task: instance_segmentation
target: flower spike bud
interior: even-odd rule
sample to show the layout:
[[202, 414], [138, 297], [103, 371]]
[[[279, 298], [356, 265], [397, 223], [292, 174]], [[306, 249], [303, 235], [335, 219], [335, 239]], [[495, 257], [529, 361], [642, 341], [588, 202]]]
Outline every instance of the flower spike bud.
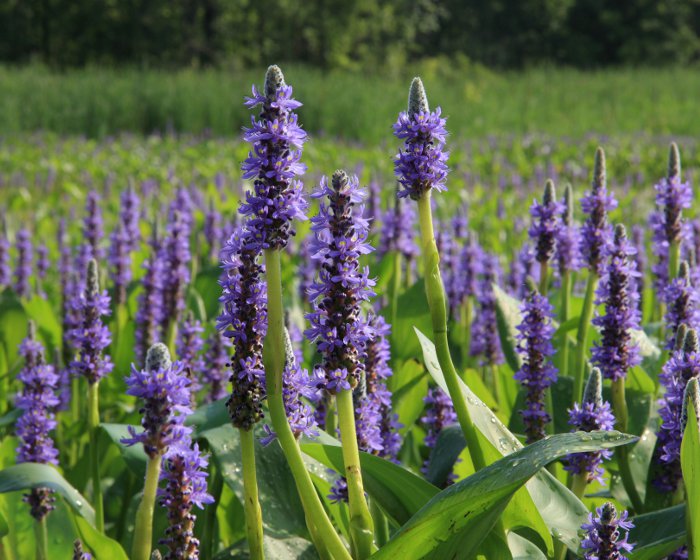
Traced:
[[688, 418], [689, 406], [692, 408], [698, 422], [700, 426], [700, 384], [697, 378], [691, 378], [686, 386], [683, 397], [682, 409], [680, 418], [681, 438], [685, 432]]
[[678, 328], [676, 334], [675, 341], [673, 349], [675, 353], [676, 352], [682, 350], [684, 346], [686, 336], [688, 332], [688, 328], [686, 324], [681, 324]]
[[87, 277], [86, 292], [88, 296], [93, 297], [99, 293], [99, 274], [97, 262], [95, 259], [91, 259], [88, 263], [87, 272]]
[[689, 328], [684, 340], [683, 350], [686, 355], [692, 353], [700, 351], [700, 344], [699, 344], [697, 331]]
[[164, 344], [159, 342], [154, 344], [148, 349], [146, 359], [146, 371], [155, 372], [160, 370], [169, 369], [172, 364], [170, 353], [168, 347]]
[[293, 345], [289, 331], [285, 325], [284, 330], [285, 360], [285, 364], [287, 368], [294, 368], [296, 365], [296, 359]]
[[690, 281], [690, 267], [688, 261], [685, 260], [680, 263], [678, 275], [678, 278], [682, 279], [687, 286]]
[[27, 330], [27, 338], [32, 341], [36, 341], [37, 338], [36, 333], [36, 324], [34, 320], [30, 319], [29, 321], [28, 319]]
[[555, 186], [552, 180], [548, 179], [546, 182], [543, 195], [543, 204], [549, 204], [556, 201], [556, 195]]
[[348, 177], [347, 173], [343, 170], [336, 170], [332, 176], [332, 184], [334, 188], [339, 192], [343, 192], [347, 186], [348, 182]]
[[569, 226], [573, 224], [574, 220], [573, 214], [574, 212], [574, 198], [572, 185], [569, 183], [565, 184], [563, 199], [564, 199], [565, 211], [562, 215], [562, 221], [565, 226]]
[[424, 86], [420, 77], [415, 77], [412, 82], [410, 87], [408, 101], [408, 116], [412, 118], [415, 115], [419, 113], [429, 113], [429, 106], [427, 97]]
[[627, 238], [626, 229], [623, 224], [616, 224], [614, 231], [614, 240], [616, 245], [620, 245], [625, 242]]
[[286, 85], [282, 71], [277, 65], [272, 65], [268, 67], [265, 77], [264, 88], [265, 96], [271, 99], [275, 98], [277, 91], [281, 88], [285, 87]]
[[602, 388], [603, 384], [602, 375], [600, 369], [597, 367], [593, 367], [587, 381], [583, 396], [583, 403], [590, 403], [594, 404], [598, 407], [602, 406], [603, 402]]
[[681, 160], [679, 150], [677, 145], [675, 142], [671, 142], [669, 150], [668, 169], [668, 179], [680, 178], [681, 174]]
[[157, 550], [153, 550], [151, 554], [150, 560], [162, 560], [162, 556], [160, 552], [156, 549]]
[[606, 186], [606, 159], [604, 150], [600, 147], [598, 147], [595, 154], [593, 181], [592, 185], [594, 193]]

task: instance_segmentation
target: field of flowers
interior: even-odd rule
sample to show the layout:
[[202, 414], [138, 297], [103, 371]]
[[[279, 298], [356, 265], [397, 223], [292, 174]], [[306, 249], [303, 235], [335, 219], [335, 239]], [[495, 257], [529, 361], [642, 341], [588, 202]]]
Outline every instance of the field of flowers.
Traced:
[[695, 544], [700, 538], [700, 342], [700, 226], [691, 185], [700, 154], [695, 139], [639, 135], [566, 137], [523, 135], [468, 138], [468, 131], [454, 130], [420, 80], [411, 82], [407, 110], [386, 124], [385, 141], [371, 146], [307, 135], [296, 113], [303, 101], [272, 66], [244, 102], [251, 115], [242, 138], [120, 135], [99, 140], [39, 134], [0, 138], [0, 559], [311, 558], [657, 559], [700, 558]]

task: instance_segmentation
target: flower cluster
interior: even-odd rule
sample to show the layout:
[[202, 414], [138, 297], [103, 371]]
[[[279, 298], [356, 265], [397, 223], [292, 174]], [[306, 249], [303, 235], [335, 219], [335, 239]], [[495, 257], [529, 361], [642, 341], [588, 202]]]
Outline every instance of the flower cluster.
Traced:
[[212, 402], [221, 399], [227, 395], [227, 389], [226, 384], [228, 375], [227, 368], [229, 361], [230, 349], [232, 345], [231, 340], [223, 335], [220, 331], [216, 331], [208, 338], [204, 361], [206, 365], [202, 371], [202, 380], [206, 390], [205, 402]]
[[425, 193], [431, 189], [444, 192], [448, 168], [447, 164], [448, 154], [444, 149], [447, 132], [445, 127], [446, 119], [442, 118], [440, 107], [430, 113], [428, 102], [422, 82], [419, 78], [415, 78], [411, 85], [408, 104], [408, 111], [400, 113], [397, 122], [393, 125], [394, 135], [398, 138], [404, 140], [404, 145], [395, 158], [395, 174], [402, 187], [398, 193], [399, 198], [409, 197], [416, 201]]
[[415, 212], [412, 206], [397, 198], [394, 207], [390, 208], [382, 214], [382, 224], [377, 252], [377, 256], [381, 258], [389, 252], [394, 251], [400, 254], [407, 261], [407, 266], [418, 257], [419, 251], [414, 239], [414, 234]]
[[114, 286], [114, 294], [115, 304], [120, 305], [126, 303], [126, 288], [132, 277], [131, 256], [131, 247], [132, 239], [124, 224], [120, 222], [111, 233], [108, 260], [110, 267], [111, 276]]
[[74, 542], [72, 560], [94, 560], [91, 554], [84, 551], [82, 543], [78, 538]]
[[552, 181], [548, 180], [545, 186], [542, 202], [535, 200], [530, 210], [532, 218], [532, 223], [528, 231], [530, 238], [535, 245], [535, 258], [540, 263], [548, 263], [551, 259], [554, 253], [555, 245], [561, 225], [560, 216], [565, 210], [564, 205], [556, 200], [555, 188]]
[[187, 214], [180, 211], [177, 204], [172, 205], [165, 238], [158, 258], [162, 261], [164, 270], [169, 272], [163, 276], [163, 298], [162, 331], [167, 333], [170, 323], [177, 324], [182, 313], [185, 308], [185, 291], [191, 275], [190, 267], [191, 261], [190, 244], [189, 240], [190, 230]]
[[587, 533], [580, 546], [585, 552], [583, 557], [587, 560], [601, 560], [605, 559], [620, 560], [628, 557], [624, 554], [631, 552], [634, 544], [628, 542], [628, 531], [634, 527], [632, 522], [628, 521], [628, 512], [624, 510], [618, 518], [616, 509], [612, 503], [608, 502], [596, 509], [596, 515], [590, 512], [588, 522], [582, 525], [582, 529]]
[[592, 363], [600, 368], [604, 378], [614, 381], [625, 377], [630, 368], [640, 363], [639, 347], [632, 341], [631, 329], [639, 329], [640, 315], [635, 281], [638, 273], [631, 257], [634, 253], [634, 249], [628, 242], [624, 226], [618, 224], [615, 229], [614, 243], [610, 250], [609, 260], [597, 291], [596, 305], [605, 304], [605, 314], [596, 316], [592, 323], [601, 329], [601, 341], [596, 343], [592, 351]]
[[149, 348], [144, 369], [140, 370], [132, 365], [131, 375], [126, 378], [127, 394], [141, 399], [144, 405], [138, 410], [142, 417], [143, 432], [137, 433], [133, 427], [129, 426], [130, 437], [122, 440], [125, 445], [143, 444], [146, 454], [151, 458], [162, 456], [172, 446], [178, 444], [188, 437], [191, 429], [183, 425], [185, 416], [190, 413], [190, 382], [185, 373], [182, 362], [171, 362], [168, 348], [161, 343], [157, 343]]
[[527, 436], [527, 444], [545, 438], [545, 426], [552, 420], [545, 406], [545, 391], [557, 380], [557, 370], [549, 359], [556, 352], [551, 342], [554, 331], [552, 323], [553, 308], [545, 296], [532, 289], [521, 306], [522, 321], [517, 327], [518, 353], [522, 356], [523, 362], [519, 370], [515, 373], [514, 378], [522, 384], [526, 391], [525, 409], [520, 411], [525, 425], [525, 432]]
[[700, 324], [699, 294], [692, 284], [690, 274], [690, 268], [687, 262], [683, 261], [680, 266], [678, 277], [669, 282], [665, 290], [664, 297], [666, 308], [665, 323], [667, 330], [667, 338], [666, 349], [671, 350], [674, 345], [677, 331], [680, 325], [685, 325], [689, 328], [697, 328]]
[[10, 243], [5, 230], [4, 216], [0, 213], [0, 288], [8, 286], [11, 282], [10, 249]]
[[535, 260], [535, 253], [533, 247], [529, 242], [525, 242], [520, 250], [515, 254], [511, 264], [511, 268], [507, 279], [507, 283], [513, 294], [517, 299], [523, 299], [527, 293], [527, 281], [529, 277], [534, 280], [539, 278], [540, 270], [534, 266]]
[[[82, 265], [87, 267], [87, 262], [92, 258], [101, 261], [104, 257], [104, 251], [100, 245], [104, 235], [102, 213], [100, 205], [100, 197], [96, 190], [91, 190], [87, 195], [83, 225], [83, 237], [85, 244]], [[84, 267], [79, 270], [84, 270]]]
[[602, 149], [598, 148], [596, 152], [593, 179], [591, 191], [580, 200], [583, 212], [587, 214], [587, 218], [582, 226], [580, 248], [586, 266], [593, 272], [600, 276], [603, 271], [603, 266], [612, 233], [612, 229], [607, 220], [607, 213], [617, 208], [617, 202], [613, 195], [607, 192], [606, 183], [606, 174], [605, 155]]
[[253, 234], [247, 242], [257, 249], [282, 249], [287, 245], [289, 238], [295, 234], [292, 224], [294, 219], [304, 220], [307, 204], [303, 196], [302, 183], [294, 179], [306, 171], [305, 165], [300, 162], [303, 145], [306, 139], [306, 132], [299, 126], [297, 116], [293, 111], [302, 105], [292, 98], [292, 87], [286, 85], [281, 70], [276, 66], [270, 66], [267, 71], [263, 93], [253, 86], [252, 96], [246, 99], [246, 108], [262, 107], [259, 120], [251, 117], [252, 127], [245, 129], [244, 139], [252, 144], [252, 149], [242, 166], [243, 179], [254, 179], [253, 190], [246, 193], [246, 199], [240, 208], [240, 213], [248, 218], [247, 224]]
[[[52, 365], [44, 364], [43, 347], [36, 337], [34, 324], [30, 322], [27, 336], [19, 347], [19, 352], [24, 360], [24, 366], [16, 378], [22, 383], [22, 391], [16, 396], [15, 405], [22, 412], [16, 424], [16, 433], [20, 443], [17, 449], [17, 463], [32, 462], [46, 464], [58, 464], [58, 452], [49, 433], [57, 427], [53, 412], [60, 402], [55, 394], [59, 379]], [[40, 522], [54, 507], [53, 491], [47, 488], [35, 488], [24, 496], [24, 501], [29, 503], [31, 515]]]
[[573, 217], [573, 192], [570, 184], [567, 184], [565, 190], [562, 204], [561, 223], [556, 234], [556, 240], [555, 257], [557, 262], [560, 276], [564, 276], [567, 272], [579, 270], [582, 264], [581, 260], [580, 245], [580, 232], [578, 227], [574, 224]]
[[159, 504], [167, 510], [168, 524], [165, 538], [158, 541], [167, 547], [168, 551], [163, 560], [177, 560], [185, 558], [195, 560], [199, 559], [199, 540], [193, 536], [196, 517], [192, 511], [195, 505], [201, 509], [207, 504], [213, 503], [214, 499], [207, 491], [207, 474], [208, 458], [202, 455], [197, 444], [192, 445], [188, 436], [178, 445], [169, 450], [163, 458], [160, 479], [165, 482], [165, 487], [158, 489]]
[[[614, 429], [615, 419], [609, 402], [603, 400], [602, 391], [603, 379], [599, 368], [593, 368], [588, 379], [581, 404], [575, 403], [573, 409], [569, 409], [569, 423], [575, 431], [591, 431], [604, 430], [608, 431]], [[612, 456], [612, 450], [600, 450], [602, 451], [569, 454], [564, 469], [574, 474], [581, 474], [586, 473], [588, 481], [598, 480], [602, 483], [603, 470], [600, 466], [604, 460], [609, 460]]]
[[135, 352], [138, 364], [145, 364], [146, 350], [160, 338], [164, 314], [163, 277], [163, 263], [155, 247], [151, 257], [145, 260], [142, 265], [145, 271], [141, 281], [142, 291], [138, 299], [138, 306], [135, 318]]
[[15, 291], [19, 297], [28, 298], [31, 296], [30, 278], [32, 277], [33, 251], [33, 247], [30, 232], [25, 228], [18, 231], [15, 241], [17, 252], [17, 263], [15, 271], [15, 280], [14, 287]]
[[214, 259], [218, 256], [220, 249], [220, 240], [222, 239], [221, 220], [221, 215], [214, 205], [214, 201], [210, 201], [210, 204], [204, 218], [203, 232], [209, 248], [209, 258]]
[[663, 492], [671, 492], [675, 490], [682, 477], [680, 462], [680, 450], [683, 434], [681, 428], [681, 421], [684, 392], [689, 380], [700, 377], [700, 347], [696, 330], [689, 329], [682, 343], [677, 344], [676, 349], [662, 370], [659, 379], [665, 391], [659, 403], [660, 407], [659, 412], [662, 422], [657, 433], [657, 457], [660, 467], [660, 471], [654, 480], [655, 485]]
[[129, 252], [136, 249], [141, 239], [141, 235], [139, 223], [140, 221], [140, 200], [133, 186], [128, 186], [130, 187], [121, 193], [120, 200], [120, 224], [124, 227], [128, 240]]
[[193, 315], [190, 311], [178, 331], [176, 346], [177, 356], [183, 364], [187, 375], [191, 382], [190, 390], [193, 395], [202, 388], [198, 378], [203, 373], [205, 366], [201, 353], [204, 347], [204, 341], [202, 337], [204, 330], [200, 321], [194, 319]]
[[483, 273], [483, 263], [484, 253], [479, 243], [475, 233], [469, 232], [459, 255], [458, 268], [460, 295], [462, 301], [467, 298], [476, 296], [479, 291], [479, 275]]
[[264, 278], [264, 269], [257, 261], [260, 252], [248, 242], [252, 233], [243, 225], [236, 230], [226, 243], [221, 252], [221, 260], [223, 272], [220, 282], [222, 289], [221, 303], [222, 311], [218, 319], [218, 328], [233, 341], [233, 358], [231, 362], [231, 373], [232, 393], [226, 403], [234, 426], [248, 431], [263, 417], [262, 402], [265, 397], [265, 375], [262, 359], [263, 340], [266, 332], [266, 321], [267, 290]]
[[483, 275], [478, 285], [479, 289], [476, 297], [477, 305], [475, 318], [472, 328], [472, 337], [470, 351], [470, 356], [482, 356], [482, 364], [497, 365], [503, 363], [504, 358], [497, 329], [496, 306], [494, 287], [498, 280], [499, 264], [496, 255], [484, 254], [482, 259], [483, 267]]
[[103, 324], [101, 317], [109, 315], [110, 311], [110, 300], [106, 290], [100, 293], [99, 284], [99, 277], [96, 260], [92, 259], [88, 264], [86, 286], [80, 295], [73, 301], [72, 306], [79, 318], [79, 323], [71, 332], [71, 340], [73, 347], [78, 350], [77, 358], [71, 364], [72, 371], [77, 375], [83, 375], [87, 380], [89, 384], [93, 384], [112, 371], [113, 365], [109, 356], [104, 356], [103, 351], [109, 346], [111, 339], [108, 327]]
[[368, 337], [367, 326], [360, 313], [360, 305], [374, 295], [372, 288], [375, 282], [370, 279], [368, 267], [360, 268], [359, 257], [372, 251], [372, 247], [367, 243], [368, 223], [361, 215], [362, 206], [357, 212], [354, 206], [363, 200], [363, 192], [359, 189], [356, 177], [350, 177], [343, 171], [336, 171], [333, 175], [330, 186], [324, 176], [319, 189], [311, 196], [318, 199], [327, 197], [328, 201], [321, 203], [318, 215], [312, 218], [312, 229], [315, 234], [311, 248], [314, 260], [320, 264], [319, 277], [312, 287], [310, 297], [315, 303], [313, 312], [306, 315], [312, 326], [304, 332], [309, 340], [316, 343], [323, 357], [320, 369], [325, 380], [324, 389], [332, 394], [357, 386], [364, 372], [362, 356]]
[[[444, 428], [457, 422], [457, 416], [454, 409], [451, 398], [440, 387], [435, 387], [430, 389], [423, 401], [427, 406], [425, 412], [425, 416], [421, 417], [421, 422], [426, 428], [427, 432], [423, 443], [430, 449], [435, 448], [439, 434]], [[427, 473], [429, 466], [429, 459], [424, 462], [422, 469], [422, 473]], [[453, 473], [448, 477], [447, 484], [451, 484], [457, 478]]]
[[636, 279], [636, 290], [639, 295], [639, 304], [640, 312], [643, 308], [642, 301], [645, 284], [644, 280], [647, 267], [647, 258], [645, 242], [645, 228], [639, 225], [632, 226], [632, 243], [636, 252], [633, 257], [637, 270], [639, 274]]

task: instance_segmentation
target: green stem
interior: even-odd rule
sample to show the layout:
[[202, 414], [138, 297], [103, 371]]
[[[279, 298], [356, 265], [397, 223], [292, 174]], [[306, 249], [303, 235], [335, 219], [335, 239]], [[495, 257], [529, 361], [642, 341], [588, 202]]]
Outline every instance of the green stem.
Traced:
[[[78, 426], [81, 420], [80, 407], [81, 394], [80, 387], [80, 376], [74, 376], [71, 380], [71, 410], [70, 408], [71, 422], [72, 426]], [[78, 437], [73, 437], [70, 448], [71, 461], [71, 465], [75, 465], [77, 461], [79, 449]]]
[[439, 267], [439, 253], [435, 242], [430, 202], [430, 191], [427, 191], [418, 201], [419, 216], [424, 264], [424, 270], [426, 294], [431, 314], [434, 340], [437, 357], [462, 430], [466, 440], [468, 448], [475, 470], [481, 470], [487, 465], [482, 451], [478, 443], [476, 431], [459, 384], [459, 379], [451, 357], [448, 345], [446, 299]]
[[100, 475], [99, 431], [100, 420], [99, 417], [99, 382], [88, 383], [88, 425], [90, 444], [90, 466], [92, 478], [93, 492], [93, 503], [95, 510], [95, 527], [100, 533], [104, 533], [104, 514]]
[[343, 390], [336, 394], [345, 475], [347, 482], [348, 490], [350, 521], [350, 533], [353, 552], [353, 557], [357, 560], [363, 560], [369, 557], [373, 552], [374, 532], [374, 525], [364, 493], [356, 431], [354, 406], [352, 394], [352, 390]]
[[36, 542], [36, 556], [37, 560], [49, 560], [48, 547], [48, 535], [46, 517], [45, 515], [40, 521], [36, 521], [34, 525]]
[[672, 241], [669, 246], [668, 273], [669, 279], [669, 283], [678, 276], [679, 269], [680, 263], [680, 249], [681, 249], [679, 241]]
[[402, 280], [402, 255], [397, 250], [393, 257], [393, 276], [389, 294], [391, 309], [391, 324], [395, 325], [397, 320], [398, 308], [398, 297], [400, 292]]
[[379, 506], [376, 500], [370, 499], [369, 507], [374, 521], [375, 531], [375, 540], [378, 547], [380, 548], [386, 544], [390, 537], [388, 520], [386, 516]]
[[[561, 284], [561, 300], [560, 323], [563, 324], [570, 318], [570, 299], [573, 281], [571, 272], [567, 270], [564, 273]], [[569, 346], [569, 340], [568, 333], [563, 333], [563, 337], [561, 342], [560, 361], [560, 365], [559, 370], [562, 375], [569, 375], [569, 366], [568, 362]]]
[[132, 547], [132, 560], [149, 560], [151, 555], [153, 514], [154, 510], [161, 466], [161, 455], [148, 459], [143, 496], [136, 513], [134, 535]]
[[324, 542], [316, 546], [321, 551], [326, 550], [336, 560], [350, 560], [350, 556], [325, 511], [308, 472], [305, 467], [297, 442], [287, 420], [282, 393], [282, 375], [285, 359], [284, 313], [282, 299], [280, 251], [267, 249], [265, 253], [268, 299], [268, 327], [264, 345], [264, 356], [268, 407], [272, 424], [293, 476], [306, 515], [307, 523], [315, 543], [320, 539]]
[[201, 548], [201, 554], [202, 558], [213, 558], [217, 551], [217, 535], [216, 531], [217, 519], [217, 507], [220, 502], [223, 486], [223, 478], [218, 464], [210, 463], [210, 481], [208, 491], [215, 501], [205, 509], [205, 516], [204, 529]]
[[[634, 478], [630, 468], [629, 459], [629, 455], [626, 446], [621, 446], [616, 449], [621, 478], [625, 489], [631, 502], [636, 514], [644, 513], [644, 506], [635, 486]], [[625, 434], [628, 428], [628, 412], [625, 393], [625, 382], [624, 378], [616, 379], [612, 384], [612, 401], [616, 422], [616, 429]]]
[[540, 269], [539, 290], [540, 294], [546, 297], [548, 288], [548, 279], [549, 269], [547, 260], [540, 263]]
[[337, 427], [335, 411], [334, 405], [335, 401], [334, 396], [329, 394], [324, 397], [324, 399], [326, 406], [325, 423], [324, 430], [329, 434], [335, 438], [337, 434]]
[[251, 560], [260, 560], [264, 559], [263, 542], [262, 514], [258, 496], [258, 490], [255, 460], [254, 437], [254, 431], [239, 429], [241, 445], [244, 492], [244, 507], [248, 545]]
[[598, 283], [598, 277], [595, 271], [591, 270], [589, 274], [584, 301], [581, 313], [577, 335], [577, 347], [575, 359], [574, 374], [574, 387], [572, 397], [572, 403], [580, 402], [583, 392], [585, 370], [586, 368], [586, 357], [588, 349], [588, 334], [593, 316], [594, 306], [594, 296]]
[[167, 330], [166, 335], [166, 344], [170, 352], [170, 353], [174, 360], [176, 355], [176, 341], [177, 337], [178, 325], [177, 320], [173, 318], [169, 321]]
[[585, 473], [573, 474], [571, 481], [571, 490], [576, 496], [580, 500], [582, 499], [585, 493], [588, 483], [588, 474], [584, 472]]

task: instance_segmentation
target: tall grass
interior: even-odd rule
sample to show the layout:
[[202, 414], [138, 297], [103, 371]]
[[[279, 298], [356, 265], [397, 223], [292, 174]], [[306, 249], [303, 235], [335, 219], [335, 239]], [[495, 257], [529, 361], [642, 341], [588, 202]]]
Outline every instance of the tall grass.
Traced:
[[[562, 69], [542, 69], [519, 73], [494, 74], [471, 66], [449, 67], [443, 64], [423, 64], [411, 70], [422, 74], [433, 99], [450, 119], [450, 129], [465, 137], [502, 133], [546, 132], [554, 135], [577, 136], [591, 132], [616, 134], [642, 131], [657, 134], [694, 134], [700, 111], [700, 106], [694, 102], [700, 87], [700, 72], [690, 69], [633, 69], [586, 72]], [[209, 131], [217, 135], [237, 135], [241, 123], [248, 123], [250, 113], [241, 105], [242, 97], [250, 92], [250, 83], [261, 83], [265, 68], [233, 72], [218, 70], [168, 72], [157, 70], [87, 68], [60, 73], [36, 65], [22, 68], [0, 67], [0, 134], [39, 130], [100, 137], [122, 131], [145, 133], [169, 130], [198, 133]], [[369, 142], [386, 140], [388, 125], [402, 108], [409, 76], [328, 72], [304, 67], [287, 66], [284, 73], [307, 108], [301, 110], [301, 120], [309, 132]]]

